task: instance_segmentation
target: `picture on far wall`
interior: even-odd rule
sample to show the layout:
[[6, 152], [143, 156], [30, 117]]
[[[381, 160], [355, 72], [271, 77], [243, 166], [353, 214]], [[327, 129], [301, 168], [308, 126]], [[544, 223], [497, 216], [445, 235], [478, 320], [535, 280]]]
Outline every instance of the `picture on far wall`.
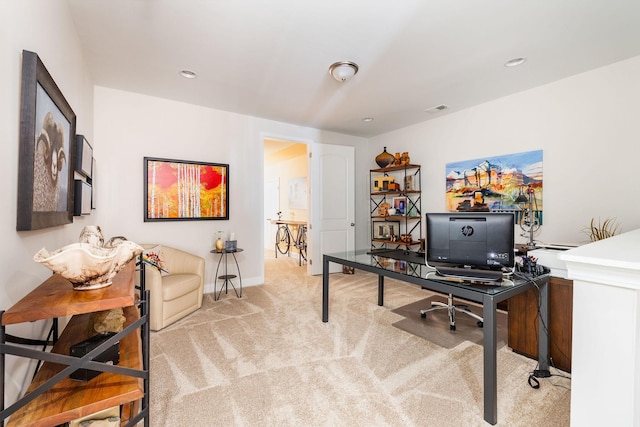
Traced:
[[228, 185], [229, 165], [225, 164], [144, 157], [144, 221], [219, 220], [229, 220], [229, 189]]
[[33, 230], [71, 223], [73, 221], [74, 187], [73, 167], [74, 161], [73, 143], [76, 129], [76, 116], [37, 54], [25, 50], [22, 54], [22, 74], [18, 179], [17, 231]]
[[288, 198], [289, 204], [289, 209], [295, 209], [304, 210], [308, 209], [307, 186], [307, 177], [300, 177], [298, 178], [293, 178], [289, 179], [289, 194]]
[[481, 211], [510, 212], [514, 213], [516, 223], [518, 223], [525, 207], [524, 199], [531, 197], [534, 207], [533, 211], [538, 223], [542, 225], [543, 157], [543, 150], [525, 152], [454, 162], [446, 164], [446, 207], [449, 212], [462, 211]]

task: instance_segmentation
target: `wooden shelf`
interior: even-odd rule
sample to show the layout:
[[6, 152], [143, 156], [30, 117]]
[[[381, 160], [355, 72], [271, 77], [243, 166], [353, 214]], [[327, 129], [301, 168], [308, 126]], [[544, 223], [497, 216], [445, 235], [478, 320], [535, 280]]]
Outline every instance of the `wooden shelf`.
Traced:
[[374, 219], [379, 219], [392, 220], [401, 221], [406, 219], [410, 220], [415, 219], [421, 219], [421, 217], [419, 216], [414, 216], [394, 215], [381, 216], [379, 215], [372, 215], [371, 218]]
[[[66, 423], [111, 407], [124, 405], [136, 413], [141, 412], [148, 423], [148, 403], [144, 409], [139, 403], [148, 393], [146, 382], [149, 373], [143, 370], [148, 363], [148, 355], [143, 354], [143, 348], [148, 348], [149, 329], [142, 326], [119, 338], [120, 356], [118, 366], [136, 370], [141, 377], [104, 372], [86, 382], [78, 381], [65, 377], [21, 407], [9, 417], [6, 426], [50, 427]], [[126, 327], [140, 320], [140, 310], [146, 314], [144, 320], [148, 322], [148, 291], [143, 293], [145, 300], [136, 300], [134, 277], [136, 261], [131, 261], [115, 276], [111, 285], [100, 289], [76, 292], [68, 281], [58, 275], [53, 275], [8, 310], [2, 314], [2, 326], [32, 321], [56, 318], [73, 315], [51, 351], [61, 355], [69, 355], [69, 347], [90, 337], [88, 326], [91, 313], [116, 308], [123, 308]], [[65, 364], [44, 362], [36, 374], [25, 395], [33, 392], [66, 368]], [[12, 344], [4, 344], [8, 350]]]
[[[370, 192], [369, 211], [371, 222], [371, 250], [390, 249], [388, 246], [403, 247], [407, 250], [413, 246], [421, 246], [423, 242], [421, 224], [422, 217], [421, 204], [421, 165], [407, 164], [408, 165], [392, 166], [370, 170], [370, 182], [369, 186]], [[375, 220], [380, 220], [391, 223], [396, 222], [398, 229], [390, 230], [389, 235], [411, 235], [412, 241], [408, 243], [400, 240], [394, 241], [373, 236], [387, 235], [380, 230], [375, 230], [376, 226], [385, 227], [382, 223]], [[404, 209], [396, 212], [406, 214], [390, 215], [380, 215], [382, 202], [396, 201], [396, 197], [401, 197], [406, 200]], [[380, 186], [381, 174], [388, 177], [390, 172], [400, 172], [393, 175], [400, 184], [404, 183], [405, 189], [381, 190], [387, 185]]]
[[129, 262], [113, 279], [112, 285], [100, 289], [79, 291], [73, 290], [71, 283], [58, 274], [53, 275], [5, 312], [2, 317], [2, 324], [7, 325], [79, 314], [88, 313], [133, 305], [135, 301], [134, 296], [134, 281], [133, 272], [135, 268], [135, 262]]
[[375, 191], [371, 192], [371, 196], [386, 195], [395, 195], [400, 196], [408, 194], [420, 194], [422, 190], [399, 190], [395, 191]]
[[[128, 403], [142, 398], [144, 394], [142, 379], [134, 377], [104, 372], [87, 382], [74, 381], [67, 377], [31, 402], [21, 408], [10, 417], [7, 427], [16, 426], [42, 427], [58, 425], [99, 411], [103, 409]], [[90, 314], [73, 316], [51, 352], [68, 355], [70, 346], [88, 338], [87, 327]], [[120, 361], [118, 365], [135, 369], [142, 369], [141, 335], [135, 331], [120, 340]], [[28, 393], [45, 382], [67, 366], [45, 362], [36, 375], [27, 392]], [[131, 306], [124, 309], [126, 319], [125, 326], [131, 324], [139, 318], [139, 313], [136, 307]]]
[[408, 165], [393, 166], [389, 166], [384, 168], [372, 169], [371, 168], [370, 172], [377, 173], [382, 173], [394, 171], [402, 171], [410, 169], [417, 169], [421, 167], [420, 165], [410, 164], [406, 164]]

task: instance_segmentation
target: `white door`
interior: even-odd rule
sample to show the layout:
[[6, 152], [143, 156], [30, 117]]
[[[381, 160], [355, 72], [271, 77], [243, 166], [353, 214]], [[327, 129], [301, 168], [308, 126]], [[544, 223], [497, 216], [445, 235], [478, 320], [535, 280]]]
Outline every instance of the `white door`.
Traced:
[[275, 241], [276, 225], [271, 224], [271, 220], [277, 220], [278, 216], [280, 195], [279, 194], [279, 179], [270, 179], [264, 181], [264, 248], [270, 250], [274, 250], [275, 246]]
[[[308, 256], [311, 261], [308, 265], [308, 273], [313, 275], [322, 274], [322, 254], [327, 253], [342, 252], [351, 250], [355, 248], [354, 154], [354, 147], [319, 144], [311, 144], [310, 172], [311, 204], [310, 233]], [[341, 267], [336, 264], [331, 264], [331, 272], [341, 271]]]

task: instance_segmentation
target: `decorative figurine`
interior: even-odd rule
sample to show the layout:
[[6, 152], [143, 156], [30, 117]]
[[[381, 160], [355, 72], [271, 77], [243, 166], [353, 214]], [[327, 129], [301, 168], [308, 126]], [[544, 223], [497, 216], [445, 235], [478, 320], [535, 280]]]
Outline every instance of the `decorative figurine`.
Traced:
[[402, 165], [406, 165], [410, 164], [410, 158], [408, 152], [403, 152], [401, 156], [400, 164]]
[[386, 202], [382, 202], [379, 206], [378, 208], [378, 212], [379, 216], [387, 216], [389, 215], [388, 211], [391, 206], [390, 204]]

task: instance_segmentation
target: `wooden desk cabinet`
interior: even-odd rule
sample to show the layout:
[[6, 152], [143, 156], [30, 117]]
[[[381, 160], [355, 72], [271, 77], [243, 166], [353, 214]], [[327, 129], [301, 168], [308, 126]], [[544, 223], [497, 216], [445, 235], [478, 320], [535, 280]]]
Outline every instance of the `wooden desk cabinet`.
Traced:
[[[2, 359], [7, 353], [26, 357], [37, 356], [36, 351], [5, 342], [5, 327], [8, 325], [73, 315], [71, 319], [50, 352], [68, 356], [70, 346], [89, 337], [87, 327], [89, 316], [93, 312], [122, 307], [126, 318], [124, 331], [117, 334], [120, 345], [120, 362], [116, 366], [131, 369], [124, 374], [105, 372], [87, 382], [74, 381], [65, 376], [50, 384], [49, 388], [29, 402], [30, 394], [65, 369], [68, 365], [45, 361], [36, 374], [26, 394], [14, 404], [18, 409], [11, 415], [2, 400], [3, 419], [10, 417], [7, 426], [49, 426], [58, 425], [115, 406], [124, 406], [136, 409], [136, 415], [145, 419], [145, 425], [148, 425], [148, 343], [149, 339], [148, 318], [148, 291], [143, 293], [143, 300], [136, 298], [134, 282], [135, 264], [133, 260], [114, 277], [112, 285], [99, 289], [86, 291], [73, 290], [70, 282], [58, 275], [53, 275], [1, 315], [1, 337]], [[2, 363], [2, 385], [5, 380], [4, 363]]]
[[[567, 372], [571, 372], [572, 328], [572, 307], [573, 281], [551, 276], [549, 283], [549, 326], [549, 339], [550, 355], [552, 362], [549, 366], [554, 366]], [[538, 350], [537, 290], [530, 290], [508, 300], [508, 346], [514, 351], [537, 360]]]

